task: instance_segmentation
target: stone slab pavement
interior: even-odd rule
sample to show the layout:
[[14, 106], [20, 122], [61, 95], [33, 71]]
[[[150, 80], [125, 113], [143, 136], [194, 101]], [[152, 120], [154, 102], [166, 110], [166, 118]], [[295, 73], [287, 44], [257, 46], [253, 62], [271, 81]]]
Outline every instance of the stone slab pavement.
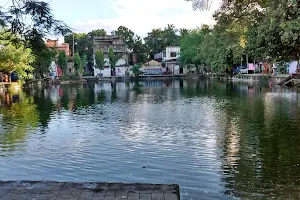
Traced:
[[26, 181], [10, 181], [8, 182], [0, 181], [0, 200], [180, 200], [179, 185], [140, 184], [106, 183], [93, 182], [87, 183], [58, 182]]

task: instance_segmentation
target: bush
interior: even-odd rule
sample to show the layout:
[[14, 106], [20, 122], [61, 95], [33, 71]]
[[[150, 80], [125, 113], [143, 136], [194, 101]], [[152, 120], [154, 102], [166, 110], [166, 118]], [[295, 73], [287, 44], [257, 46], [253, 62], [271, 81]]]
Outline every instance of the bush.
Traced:
[[78, 74], [75, 75], [76, 74], [70, 76], [70, 80], [80, 80], [80, 76], [76, 75]]
[[83, 76], [88, 76], [91, 75], [87, 72], [83, 72]]
[[80, 76], [76, 75], [64, 75], [60, 77], [60, 80], [63, 81], [76, 81], [81, 79]]
[[66, 75], [64, 75], [60, 77], [60, 80], [63, 81], [69, 81], [70, 80], [70, 76]]
[[235, 77], [239, 79], [243, 77], [240, 73], [235, 76]]

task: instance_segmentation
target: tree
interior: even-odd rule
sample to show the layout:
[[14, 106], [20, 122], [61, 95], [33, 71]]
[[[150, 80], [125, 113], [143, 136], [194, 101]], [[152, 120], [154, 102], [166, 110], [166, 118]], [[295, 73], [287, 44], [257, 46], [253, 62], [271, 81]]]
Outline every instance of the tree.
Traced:
[[145, 42], [145, 43], [149, 49], [150, 56], [153, 58], [155, 53], [162, 52], [165, 48], [163, 35], [163, 31], [160, 29], [152, 29], [150, 33], [149, 31], [147, 34], [147, 37], [144, 38]]
[[178, 31], [174, 24], [168, 24], [166, 28], [165, 26], [164, 32], [163, 30], [164, 47], [171, 46], [178, 46], [179, 44], [179, 36], [177, 34]]
[[87, 34], [91, 37], [98, 36], [106, 36], [107, 34], [107, 32], [103, 29], [96, 29], [98, 30], [93, 30]]
[[58, 56], [58, 64], [61, 69], [63, 72], [64, 73], [66, 73], [67, 67], [67, 56], [65, 51], [59, 51]]
[[[50, 59], [50, 52], [45, 49], [47, 49], [44, 39], [46, 35], [57, 35], [61, 34], [64, 35], [72, 31], [63, 21], [55, 19], [48, 2], [36, 0], [9, 0], [12, 2], [5, 5], [11, 5], [1, 7], [0, 16], [0, 24], [1, 24], [8, 28], [8, 30], [14, 34], [20, 35], [21, 40], [26, 40], [25, 47], [32, 49], [32, 53], [37, 57], [36, 62], [33, 64], [37, 72], [41, 73], [45, 71], [45, 65], [47, 65]], [[40, 65], [40, 62], [47, 62]], [[13, 41], [14, 44], [17, 41]]]
[[9, 73], [16, 72], [20, 78], [25, 79], [33, 78], [32, 77], [32, 73], [34, 69], [31, 65], [34, 61], [35, 57], [32, 53], [31, 49], [25, 47], [24, 44], [20, 43], [18, 44], [14, 44], [13, 41], [20, 40], [20, 38], [15, 35], [4, 29], [3, 28], [0, 32], [0, 71], [3, 71]]
[[102, 50], [97, 50], [95, 54], [96, 69], [97, 68], [101, 70], [105, 69], [104, 68], [105, 62], [104, 58], [104, 54]]
[[112, 34], [123, 38], [125, 44], [126, 44], [128, 49], [133, 49], [134, 41], [134, 37], [135, 35], [133, 31], [124, 26], [119, 26], [117, 30], [113, 31]]
[[74, 68], [76, 69], [77, 73], [79, 73], [81, 68], [82, 68], [82, 65], [79, 53], [75, 53], [74, 58]]
[[[93, 49], [92, 38], [88, 35], [90, 34], [82, 33], [74, 33], [74, 40], [75, 48], [74, 46], [75, 51], [79, 53], [81, 55], [87, 55], [87, 59], [88, 61], [92, 61], [93, 59]], [[70, 45], [71, 52], [74, 57], [75, 52], [72, 52], [73, 48], [73, 33], [71, 34], [69, 34], [64, 37], [64, 41]]]
[[82, 58], [82, 65], [84, 69], [86, 67], [87, 59], [87, 55], [83, 55]]
[[214, 0], [186, 0], [184, 1], [192, 2], [192, 6], [193, 10], [195, 10], [199, 9], [200, 11], [209, 10], [212, 4], [212, 1]]
[[44, 48], [46, 49], [42, 49], [42, 51], [37, 53], [36, 59], [33, 65], [35, 69], [34, 73], [36, 78], [39, 77], [43, 78], [45, 74], [49, 72], [49, 67], [51, 63], [54, 59], [57, 54], [57, 52], [55, 49], [49, 48]]
[[141, 69], [141, 65], [140, 64], [136, 64], [132, 66], [132, 71], [136, 78], [137, 77], [141, 74], [140, 67]]
[[109, 50], [109, 56], [108, 54], [109, 58], [109, 62], [112, 69], [115, 70], [116, 65], [117, 61], [117, 60], [116, 56], [112, 47], [110, 47]]

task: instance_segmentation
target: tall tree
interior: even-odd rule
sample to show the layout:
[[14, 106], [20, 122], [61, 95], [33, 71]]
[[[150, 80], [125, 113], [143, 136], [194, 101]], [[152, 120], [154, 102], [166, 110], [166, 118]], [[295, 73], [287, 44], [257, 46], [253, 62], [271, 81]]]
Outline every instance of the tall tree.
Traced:
[[32, 78], [32, 73], [34, 69], [31, 65], [34, 61], [35, 57], [32, 53], [31, 49], [25, 47], [23, 43], [15, 44], [14, 41], [19, 40], [21, 39], [16, 36], [17, 35], [12, 34], [8, 31], [7, 31], [3, 29], [0, 31], [0, 70], [9, 73], [16, 72], [20, 78], [25, 79]]
[[83, 72], [85, 68], [86, 68], [87, 64], [87, 55], [83, 55], [81, 60], [82, 66]]
[[174, 24], [168, 24], [165, 28], [163, 32], [164, 44], [165, 47], [170, 46], [178, 46], [179, 44], [179, 36], [177, 35], [178, 31]]
[[95, 29], [97, 30], [93, 30], [87, 34], [91, 37], [100, 36], [106, 36], [107, 34], [107, 32], [103, 29]]
[[67, 56], [65, 51], [59, 51], [58, 56], [58, 64], [61, 69], [65, 75], [67, 68]]
[[74, 58], [74, 67], [76, 70], [78, 74], [79, 72], [82, 67], [81, 59], [79, 53], [75, 53]]
[[74, 33], [74, 48], [75, 52], [72, 52], [73, 48], [73, 34], [69, 34], [64, 37], [64, 41], [70, 45], [71, 53], [73, 55], [77, 52], [81, 55], [87, 55], [88, 62], [93, 60], [93, 50], [92, 39], [88, 34], [84, 33]]
[[165, 47], [164, 43], [163, 32], [161, 29], [152, 29], [151, 32], [148, 32], [146, 37], [144, 39], [146, 44], [150, 50], [150, 55], [153, 59], [153, 55], [156, 53], [163, 51]]
[[109, 56], [108, 54], [109, 60], [109, 62], [112, 69], [115, 70], [116, 65], [117, 61], [117, 60], [116, 56], [112, 47], [109, 48], [109, 54], [108, 52]]
[[104, 68], [105, 62], [104, 58], [104, 54], [102, 50], [97, 50], [95, 54], [96, 69], [97, 68], [101, 70], [105, 69]]
[[[26, 40], [25, 47], [31, 48], [33, 54], [37, 57], [48, 57], [49, 52], [46, 50], [47, 48], [43, 39], [47, 35], [57, 35], [61, 34], [64, 35], [72, 31], [63, 21], [55, 19], [48, 2], [36, 0], [8, 0], [12, 3], [7, 3], [11, 6], [2, 6], [0, 13], [0, 23], [6, 27], [14, 34], [19, 34], [22, 39]], [[37, 69], [40, 67], [39, 62], [35, 62], [37, 63], [33, 63], [37, 71], [44, 71], [44, 69]], [[43, 58], [37, 58], [37, 60], [43, 60]]]
[[128, 49], [133, 49], [134, 41], [134, 37], [135, 35], [133, 31], [128, 28], [124, 26], [119, 26], [117, 30], [113, 31], [112, 34], [118, 36], [123, 37], [124, 41], [124, 42], [127, 46]]

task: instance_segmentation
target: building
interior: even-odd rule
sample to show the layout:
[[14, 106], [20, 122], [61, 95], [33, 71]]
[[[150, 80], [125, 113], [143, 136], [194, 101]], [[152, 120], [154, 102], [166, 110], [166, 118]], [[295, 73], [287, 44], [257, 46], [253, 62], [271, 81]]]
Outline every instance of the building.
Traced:
[[165, 64], [166, 71], [167, 73], [178, 74], [182, 74], [183, 72], [183, 68], [179, 66], [180, 62], [179, 63], [180, 53], [180, 47], [176, 46], [169, 46], [171, 47], [166, 47], [166, 50], [162, 52], [158, 53], [154, 55], [154, 60], [155, 60], [162, 63], [164, 66]]
[[116, 66], [115, 75], [120, 76], [125, 75], [125, 69], [128, 63], [128, 59], [127, 48], [126, 44], [124, 44], [122, 37], [111, 35], [109, 35], [105, 36], [97, 36], [93, 38], [93, 54], [95, 59], [95, 54], [97, 50], [102, 50], [104, 53], [104, 55], [106, 63], [104, 66], [104, 70], [101, 70], [94, 67], [94, 76], [101, 75], [102, 73], [103, 77], [108, 77], [112, 76], [112, 71], [109, 62], [109, 58], [108, 56], [110, 47], [113, 48], [115, 55], [119, 58], [116, 64]]
[[68, 43], [61, 43], [60, 45], [58, 40], [52, 40], [48, 39], [46, 42], [47, 47], [52, 47], [56, 49], [58, 51], [65, 51], [67, 56], [70, 56], [70, 48]]

